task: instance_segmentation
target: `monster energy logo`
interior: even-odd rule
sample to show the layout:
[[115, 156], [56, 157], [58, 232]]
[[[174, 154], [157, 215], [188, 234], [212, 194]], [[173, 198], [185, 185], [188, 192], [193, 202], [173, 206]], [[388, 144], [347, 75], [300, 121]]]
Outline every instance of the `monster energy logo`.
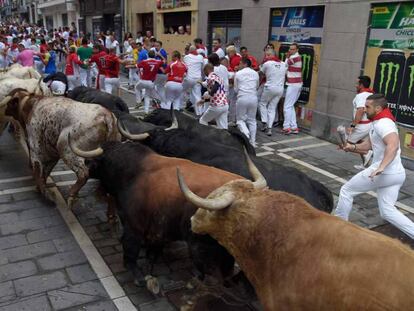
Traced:
[[[391, 94], [395, 93], [396, 84], [397, 86], [398, 74], [400, 69], [400, 65], [392, 62], [387, 62], [389, 63], [381, 63], [379, 64], [381, 69], [380, 76], [380, 85], [379, 92], [381, 92], [384, 90], [383, 94], [387, 95], [388, 93], [389, 87], [392, 81], [392, 90]], [[387, 74], [384, 73], [387, 68]], [[394, 76], [393, 74], [394, 68], [395, 69]]]
[[409, 82], [408, 91], [408, 97], [412, 96], [411, 95], [412, 89], [413, 91], [414, 77], [414, 65], [412, 65], [408, 67], [410, 70]]
[[302, 76], [307, 79], [309, 78], [310, 71], [311, 59], [311, 55], [303, 54], [302, 55]]

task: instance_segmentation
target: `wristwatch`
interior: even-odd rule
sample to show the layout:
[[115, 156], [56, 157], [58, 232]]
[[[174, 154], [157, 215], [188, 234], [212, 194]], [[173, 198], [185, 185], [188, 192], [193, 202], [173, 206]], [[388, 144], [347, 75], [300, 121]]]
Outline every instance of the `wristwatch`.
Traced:
[[351, 128], [355, 128], [357, 126], [355, 124], [351, 124], [350, 126]]

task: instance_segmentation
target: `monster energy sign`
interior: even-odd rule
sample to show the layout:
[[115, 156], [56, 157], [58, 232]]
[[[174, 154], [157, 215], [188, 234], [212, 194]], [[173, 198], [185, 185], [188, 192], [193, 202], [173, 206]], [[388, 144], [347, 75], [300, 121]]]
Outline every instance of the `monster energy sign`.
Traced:
[[388, 101], [393, 112], [396, 112], [397, 104], [399, 100], [403, 78], [405, 64], [406, 60], [405, 55], [402, 51], [394, 50], [383, 50], [377, 59], [377, 63], [375, 76], [374, 83], [374, 91], [385, 95]]
[[414, 53], [411, 54], [406, 61], [405, 66], [402, 85], [400, 98], [398, 102], [397, 109], [398, 107], [397, 120], [398, 122], [405, 125], [414, 126]]
[[310, 93], [312, 80], [313, 69], [314, 55], [314, 50], [312, 45], [308, 44], [299, 45], [299, 53], [302, 59], [302, 73], [303, 85], [301, 94], [298, 101], [303, 104], [307, 104], [309, 100]]

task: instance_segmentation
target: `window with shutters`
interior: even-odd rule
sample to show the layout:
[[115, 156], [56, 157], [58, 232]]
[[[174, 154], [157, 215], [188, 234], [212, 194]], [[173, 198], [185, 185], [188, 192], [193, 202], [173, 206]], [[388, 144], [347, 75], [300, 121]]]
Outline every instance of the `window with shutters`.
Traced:
[[208, 43], [211, 51], [211, 44], [214, 39], [221, 39], [222, 44], [223, 48], [224, 46], [230, 43], [234, 44], [238, 49], [241, 45], [241, 37], [242, 15], [242, 10], [225, 10], [223, 11], [210, 11], [208, 17]]

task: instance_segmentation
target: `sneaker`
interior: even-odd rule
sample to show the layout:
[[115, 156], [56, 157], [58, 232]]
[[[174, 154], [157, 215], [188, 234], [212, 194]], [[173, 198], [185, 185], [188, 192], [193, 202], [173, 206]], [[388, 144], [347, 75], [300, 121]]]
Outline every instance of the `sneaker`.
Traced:
[[290, 128], [285, 128], [287, 129], [282, 129], [282, 133], [286, 135], [292, 134], [290, 133], [292, 132]]
[[269, 128], [267, 129], [265, 134], [268, 136], [271, 136], [272, 135], [272, 131], [271, 128]]
[[261, 125], [261, 129], [259, 129], [263, 132], [265, 132], [267, 130], [267, 126], [266, 123], [262, 122]]
[[369, 150], [366, 155], [363, 156], [364, 159], [363, 164], [364, 167], [367, 167], [373, 155], [373, 151], [371, 150]]
[[299, 129], [297, 128], [293, 129], [291, 131], [292, 134], [299, 134]]
[[362, 165], [360, 164], [358, 165], [354, 165], [354, 168], [358, 170], [363, 170], [366, 168]]

